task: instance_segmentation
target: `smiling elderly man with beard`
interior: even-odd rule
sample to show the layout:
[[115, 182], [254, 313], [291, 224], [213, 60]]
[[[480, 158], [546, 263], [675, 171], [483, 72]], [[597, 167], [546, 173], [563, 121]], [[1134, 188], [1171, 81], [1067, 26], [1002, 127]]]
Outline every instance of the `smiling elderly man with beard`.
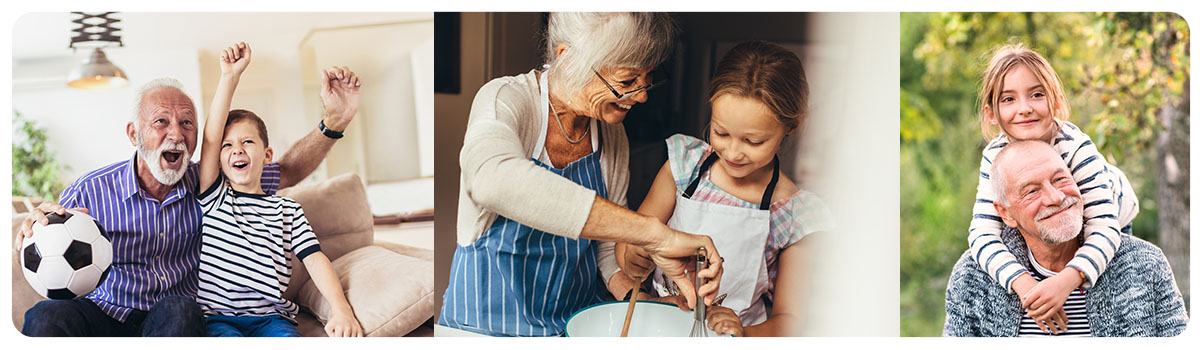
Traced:
[[[46, 223], [45, 213], [65, 213], [64, 207], [91, 213], [105, 230], [113, 244], [113, 262], [107, 276], [91, 294], [75, 300], [44, 300], [26, 312], [23, 333], [30, 336], [203, 336], [205, 331], [203, 315], [194, 300], [198, 286], [197, 268], [200, 252], [201, 209], [196, 197], [198, 176], [196, 164], [189, 162], [198, 136], [197, 113], [193, 102], [182, 90], [182, 85], [174, 79], [163, 78], [146, 83], [136, 94], [134, 115], [126, 127], [127, 137], [136, 149], [133, 158], [112, 164], [85, 174], [64, 190], [58, 203], [46, 203], [35, 209], [22, 225], [15, 247], [20, 247], [21, 238], [29, 236], [33, 222]], [[320, 126], [290, 147], [278, 162], [266, 165], [262, 177], [262, 189], [269, 194], [298, 182], [316, 168], [356, 113], [360, 92], [354, 73], [344, 67], [334, 67], [323, 72], [321, 96], [326, 114]]]
[[[1058, 317], [1066, 321], [1062, 328], [1058, 322], [1042, 323], [1051, 331], [1046, 334], [1024, 310], [1022, 302], [1015, 293], [1010, 293], [994, 283], [975, 260], [988, 258], [964, 253], [954, 268], [947, 288], [944, 336], [1039, 336], [1048, 334], [1074, 336], [1175, 336], [1184, 330], [1188, 319], [1182, 298], [1167, 261], [1158, 247], [1132, 236], [1122, 234], [1120, 245], [1107, 270], [1090, 289], [1072, 291]], [[1066, 266], [1083, 242], [1082, 211], [1088, 203], [1082, 203], [1080, 191], [1061, 157], [1046, 142], [1024, 141], [1007, 145], [993, 161], [991, 173], [997, 199], [994, 204], [1006, 226], [1001, 238], [1003, 242], [1036, 279], [1041, 280], [1059, 273], [1078, 273]]]

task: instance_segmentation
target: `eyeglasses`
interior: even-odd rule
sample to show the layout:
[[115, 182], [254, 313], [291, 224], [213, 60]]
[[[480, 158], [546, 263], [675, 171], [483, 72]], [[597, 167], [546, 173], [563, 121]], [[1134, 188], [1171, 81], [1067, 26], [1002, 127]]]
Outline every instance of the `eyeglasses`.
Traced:
[[606, 79], [595, 70], [592, 70], [595, 74], [614, 95], [619, 100], [624, 100], [641, 91], [647, 91], [653, 88], [661, 86], [669, 81], [669, 76], [666, 75], [665, 71], [657, 70], [652, 71], [648, 74], [647, 78], [651, 83], [623, 93], [618, 92]]

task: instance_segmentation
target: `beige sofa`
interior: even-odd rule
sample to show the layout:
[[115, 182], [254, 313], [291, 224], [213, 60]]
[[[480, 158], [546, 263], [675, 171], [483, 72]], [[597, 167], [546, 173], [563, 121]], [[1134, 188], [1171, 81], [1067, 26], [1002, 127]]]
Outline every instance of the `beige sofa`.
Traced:
[[[326, 255], [331, 259], [349, 301], [367, 336], [431, 335], [430, 322], [434, 313], [433, 276], [433, 254], [431, 250], [373, 241], [373, 219], [361, 180], [357, 175], [347, 174], [325, 181], [283, 189], [280, 194], [300, 203]], [[306, 336], [324, 336], [323, 323], [328, 317], [330, 310], [300, 262], [295, 260], [292, 281], [284, 296], [302, 306], [303, 312], [297, 317], [299, 331]], [[43, 299], [24, 280], [17, 253], [12, 252], [12, 316], [15, 327], [20, 330], [24, 323], [24, 312]], [[13, 217], [13, 231], [15, 236], [26, 213]]]

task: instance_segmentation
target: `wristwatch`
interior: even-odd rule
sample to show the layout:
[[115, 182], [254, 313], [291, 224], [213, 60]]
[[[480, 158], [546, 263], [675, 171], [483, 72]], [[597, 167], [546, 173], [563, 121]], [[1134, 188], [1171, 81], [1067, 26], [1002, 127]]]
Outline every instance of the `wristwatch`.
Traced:
[[326, 127], [323, 120], [321, 120], [318, 126], [323, 135], [332, 139], [341, 139], [345, 134], [341, 131], [335, 131]]

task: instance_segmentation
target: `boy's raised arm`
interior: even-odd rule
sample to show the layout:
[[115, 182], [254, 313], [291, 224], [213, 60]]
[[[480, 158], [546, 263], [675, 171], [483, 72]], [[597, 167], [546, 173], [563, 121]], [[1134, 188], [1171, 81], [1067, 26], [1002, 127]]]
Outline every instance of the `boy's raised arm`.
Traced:
[[206, 119], [199, 166], [199, 176], [198, 191], [203, 191], [209, 188], [217, 179], [220, 173], [220, 152], [223, 140], [224, 128], [230, 107], [233, 94], [240, 79], [241, 74], [245, 71], [251, 59], [251, 48], [244, 42], [239, 42], [223, 50], [220, 55], [221, 76], [213, 98], [208, 118]]

